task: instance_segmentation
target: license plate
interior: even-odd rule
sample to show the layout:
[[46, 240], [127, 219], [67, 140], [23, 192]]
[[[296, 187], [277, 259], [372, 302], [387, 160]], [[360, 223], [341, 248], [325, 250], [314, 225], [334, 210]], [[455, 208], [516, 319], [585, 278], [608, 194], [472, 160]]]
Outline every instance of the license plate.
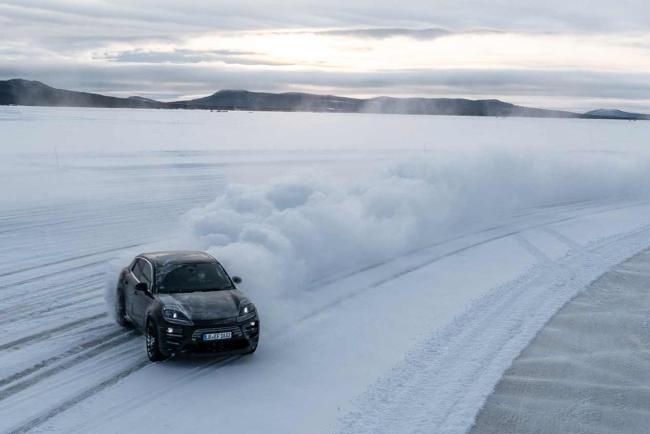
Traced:
[[228, 331], [229, 332], [220, 332], [204, 334], [203, 336], [203, 340], [206, 341], [230, 339], [232, 338], [232, 332]]

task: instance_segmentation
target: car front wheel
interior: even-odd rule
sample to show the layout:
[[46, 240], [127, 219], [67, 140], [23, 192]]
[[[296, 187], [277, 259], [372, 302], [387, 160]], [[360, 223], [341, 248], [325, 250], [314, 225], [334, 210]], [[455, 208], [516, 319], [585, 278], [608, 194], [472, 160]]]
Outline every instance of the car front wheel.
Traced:
[[147, 323], [145, 338], [145, 347], [147, 355], [150, 361], [155, 362], [164, 360], [167, 358], [160, 350], [160, 342], [159, 338], [158, 329], [155, 323], [151, 319]]

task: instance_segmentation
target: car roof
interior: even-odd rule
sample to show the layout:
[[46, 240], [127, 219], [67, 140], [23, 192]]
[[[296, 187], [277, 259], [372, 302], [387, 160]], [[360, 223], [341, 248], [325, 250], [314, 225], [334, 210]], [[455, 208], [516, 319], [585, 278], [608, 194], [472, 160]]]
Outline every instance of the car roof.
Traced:
[[195, 263], [217, 262], [215, 258], [205, 252], [199, 251], [161, 251], [155, 252], [143, 253], [137, 256], [146, 259], [155, 265]]

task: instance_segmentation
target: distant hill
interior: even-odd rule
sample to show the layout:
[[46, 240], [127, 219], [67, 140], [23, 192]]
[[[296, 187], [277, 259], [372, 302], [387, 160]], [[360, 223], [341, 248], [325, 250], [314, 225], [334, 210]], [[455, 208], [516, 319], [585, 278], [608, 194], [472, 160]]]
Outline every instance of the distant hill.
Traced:
[[131, 96], [126, 99], [132, 100], [146, 102], [156, 104], [165, 104], [158, 101], [148, 98], [146, 98], [138, 96]]
[[37, 81], [31, 81], [20, 79], [13, 79], [0, 82], [0, 105], [52, 106], [89, 107], [124, 108], [161, 108], [166, 105], [157, 101], [135, 98], [119, 98], [90, 93], [72, 91], [53, 88]]
[[495, 99], [481, 100], [437, 98], [402, 98], [376, 97], [364, 101], [362, 111], [374, 113], [413, 114], [442, 115], [485, 116], [508, 116], [531, 117], [565, 117], [572, 118], [581, 117], [575, 113], [518, 106]]
[[318, 95], [303, 93], [268, 93], [252, 92], [244, 90], [221, 90], [209, 96], [191, 100], [171, 103], [174, 107], [187, 108], [192, 108], [239, 110], [284, 111], [310, 111], [323, 112], [328, 111], [351, 112], [358, 112], [364, 100], [326, 95]]
[[185, 101], [170, 103], [175, 107], [192, 109], [197, 108], [229, 110], [299, 111], [401, 114], [436, 115], [491, 116], [567, 117], [580, 117], [579, 114], [568, 112], [522, 107], [496, 100], [479, 100], [436, 98], [399, 98], [381, 97], [366, 99], [361, 99], [303, 93], [264, 93], [241, 90], [223, 90], [206, 97]]
[[637, 120], [650, 120], [650, 115], [637, 113], [627, 112], [615, 109], [600, 109], [596, 110], [590, 111], [584, 114], [585, 117], [596, 118], [616, 119]]
[[242, 110], [251, 111], [289, 111], [398, 114], [475, 116], [524, 117], [548, 117], [602, 119], [650, 119], [650, 115], [631, 113], [615, 110], [597, 110], [582, 114], [572, 112], [542, 109], [520, 106], [494, 99], [480, 100], [442, 98], [403, 98], [381, 97], [365, 99], [291, 92], [287, 93], [267, 93], [242, 90], [221, 90], [209, 96], [190, 100], [171, 102], [162, 102], [135, 96], [127, 98], [120, 98], [91, 93], [79, 92], [53, 88], [40, 82], [20, 79], [0, 81], [0, 105], [65, 106], [86, 107], [186, 109]]

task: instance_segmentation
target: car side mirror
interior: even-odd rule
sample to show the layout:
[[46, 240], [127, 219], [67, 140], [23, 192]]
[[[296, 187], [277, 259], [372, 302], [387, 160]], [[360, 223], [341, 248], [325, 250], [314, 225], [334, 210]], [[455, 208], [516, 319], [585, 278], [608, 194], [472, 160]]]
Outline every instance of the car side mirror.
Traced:
[[136, 284], [134, 288], [135, 290], [144, 292], [148, 292], [148, 286], [146, 282], [140, 282]]
[[232, 279], [232, 281], [236, 284], [240, 284], [242, 281], [241, 277], [237, 276], [233, 276]]

